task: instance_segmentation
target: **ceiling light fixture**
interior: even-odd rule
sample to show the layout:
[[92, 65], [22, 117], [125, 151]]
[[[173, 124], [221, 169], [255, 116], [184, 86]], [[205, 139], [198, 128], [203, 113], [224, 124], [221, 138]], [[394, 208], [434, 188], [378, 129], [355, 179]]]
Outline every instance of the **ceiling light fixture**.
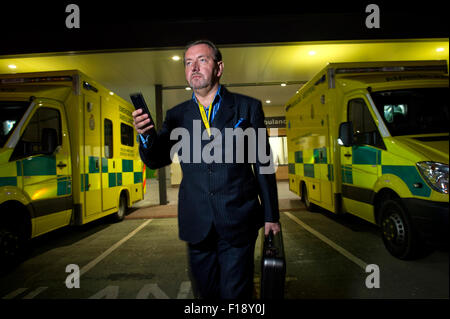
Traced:
[[11, 69], [15, 69], [18, 67], [16, 65], [12, 64], [11, 64], [7, 66]]
[[444, 48], [440, 47], [435, 50], [438, 52], [443, 52], [444, 50]]
[[312, 51], [314, 50], [310, 51], [309, 50], [309, 55], [313, 56], [314, 55], [316, 54], [316, 51]]
[[191, 87], [186, 87], [185, 89], [186, 91], [190, 91], [191, 89]]
[[288, 84], [284, 83], [279, 84], [283, 87], [287, 87], [285, 86]]
[[266, 100], [265, 102], [268, 104], [272, 103], [271, 102], [271, 100]]
[[182, 58], [179, 57], [181, 56], [176, 55], [172, 56], [172, 60], [177, 61], [178, 61]]

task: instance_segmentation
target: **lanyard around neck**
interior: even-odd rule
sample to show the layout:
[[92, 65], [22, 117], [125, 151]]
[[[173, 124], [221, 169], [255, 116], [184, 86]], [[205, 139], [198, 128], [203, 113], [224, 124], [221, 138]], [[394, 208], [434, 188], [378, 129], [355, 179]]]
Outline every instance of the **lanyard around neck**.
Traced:
[[210, 130], [210, 126], [209, 119], [211, 118], [211, 114], [213, 103], [210, 104], [208, 111], [208, 116], [206, 116], [206, 113], [204, 108], [202, 104], [200, 103], [198, 103], [202, 119], [205, 126], [207, 130], [209, 136], [211, 135]]

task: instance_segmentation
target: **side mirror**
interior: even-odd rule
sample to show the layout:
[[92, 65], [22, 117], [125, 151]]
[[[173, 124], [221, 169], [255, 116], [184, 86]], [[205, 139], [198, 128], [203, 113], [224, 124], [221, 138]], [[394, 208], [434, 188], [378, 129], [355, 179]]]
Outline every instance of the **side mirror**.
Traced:
[[353, 127], [352, 122], [345, 122], [340, 124], [339, 129], [339, 134], [338, 143], [341, 145], [348, 147], [353, 145]]
[[52, 128], [43, 128], [42, 133], [42, 153], [48, 155], [50, 155], [54, 153], [58, 145], [58, 141], [57, 134], [56, 130]]

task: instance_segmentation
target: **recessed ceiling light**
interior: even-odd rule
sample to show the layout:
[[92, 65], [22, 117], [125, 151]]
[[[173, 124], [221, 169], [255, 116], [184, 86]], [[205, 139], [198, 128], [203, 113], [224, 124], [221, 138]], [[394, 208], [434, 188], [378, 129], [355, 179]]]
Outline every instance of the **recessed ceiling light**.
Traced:
[[444, 50], [444, 48], [440, 47], [435, 50], [438, 52], [443, 52]]
[[316, 54], [316, 51], [312, 51], [314, 50], [310, 51], [309, 50], [309, 55], [313, 56], [314, 55]]
[[114, 92], [110, 91], [109, 93], [111, 96], [114, 95]]
[[271, 100], [266, 100], [265, 102], [268, 104], [272, 103], [271, 102]]
[[283, 87], [284, 87], [288, 84], [284, 83], [279, 84]]
[[16, 65], [12, 64], [11, 64], [7, 66], [11, 69], [15, 69], [18, 67]]
[[185, 90], [190, 91], [191, 89], [191, 87], [186, 87]]
[[177, 61], [178, 61], [182, 58], [179, 57], [181, 56], [176, 55], [172, 56], [172, 60]]

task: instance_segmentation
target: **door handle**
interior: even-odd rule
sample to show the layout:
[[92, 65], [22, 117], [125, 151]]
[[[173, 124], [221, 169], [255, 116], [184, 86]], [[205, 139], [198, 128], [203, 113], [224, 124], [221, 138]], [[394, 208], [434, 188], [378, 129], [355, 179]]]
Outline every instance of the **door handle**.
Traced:
[[343, 155], [346, 157], [350, 157], [353, 155], [349, 153], [347, 153]]
[[61, 162], [57, 164], [57, 167], [61, 169], [67, 166], [67, 164]]

